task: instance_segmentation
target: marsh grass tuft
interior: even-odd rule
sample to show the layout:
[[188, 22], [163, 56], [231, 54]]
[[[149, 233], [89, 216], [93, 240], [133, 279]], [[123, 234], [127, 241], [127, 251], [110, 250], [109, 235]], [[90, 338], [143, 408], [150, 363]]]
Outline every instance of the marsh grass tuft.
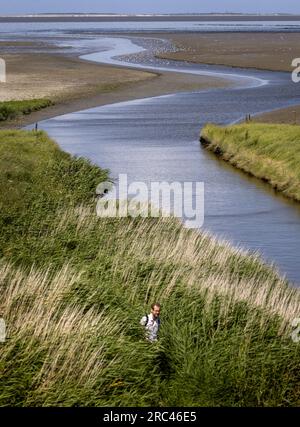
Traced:
[[20, 116], [29, 114], [32, 112], [37, 111], [50, 106], [53, 105], [53, 101], [46, 99], [31, 99], [33, 100], [11, 101], [4, 101], [0, 102], [0, 121], [12, 120]]
[[201, 141], [206, 148], [218, 155], [236, 167], [252, 175], [270, 183], [272, 187], [281, 192], [286, 196], [295, 200], [300, 201], [300, 126], [295, 125], [256, 123], [247, 123], [223, 127], [211, 124], [207, 124], [202, 130], [201, 135]]

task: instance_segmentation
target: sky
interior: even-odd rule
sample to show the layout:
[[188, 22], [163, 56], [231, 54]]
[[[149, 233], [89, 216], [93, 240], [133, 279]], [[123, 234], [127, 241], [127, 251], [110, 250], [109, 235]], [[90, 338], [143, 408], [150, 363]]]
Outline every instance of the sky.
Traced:
[[300, 14], [300, 1], [298, 0], [231, 0], [172, 0], [39, 0], [0, 0], [0, 15], [13, 14], [50, 13], [110, 13], [198, 13], [221, 12], [263, 13], [291, 13]]

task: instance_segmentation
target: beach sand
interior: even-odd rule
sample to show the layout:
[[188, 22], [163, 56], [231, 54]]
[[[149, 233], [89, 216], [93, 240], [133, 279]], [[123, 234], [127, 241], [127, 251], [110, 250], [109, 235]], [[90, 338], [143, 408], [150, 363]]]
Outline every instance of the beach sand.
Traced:
[[4, 101], [13, 99], [17, 100], [39, 98], [51, 98], [54, 102], [59, 102], [76, 98], [87, 97], [98, 92], [105, 92], [114, 89], [120, 85], [130, 84], [149, 79], [153, 79], [153, 74], [144, 72], [125, 70], [119, 70], [106, 67], [100, 67], [96, 64], [88, 63], [80, 59], [48, 54], [20, 53], [0, 55], [6, 60], [7, 76], [7, 82], [0, 87], [0, 100]]

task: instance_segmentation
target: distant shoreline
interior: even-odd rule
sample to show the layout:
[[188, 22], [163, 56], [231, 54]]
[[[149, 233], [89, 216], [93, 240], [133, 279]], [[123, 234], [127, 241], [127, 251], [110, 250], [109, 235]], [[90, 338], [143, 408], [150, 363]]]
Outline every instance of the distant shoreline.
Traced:
[[276, 15], [228, 14], [198, 14], [158, 15], [145, 14], [137, 15], [90, 14], [40, 14], [36, 15], [14, 15], [0, 16], [0, 22], [4, 23], [7, 22], [124, 22], [128, 21], [132, 22], [161, 21], [201, 21], [205, 22], [218, 21], [237, 21], [235, 22], [244, 21], [300, 21], [300, 15], [281, 14]]

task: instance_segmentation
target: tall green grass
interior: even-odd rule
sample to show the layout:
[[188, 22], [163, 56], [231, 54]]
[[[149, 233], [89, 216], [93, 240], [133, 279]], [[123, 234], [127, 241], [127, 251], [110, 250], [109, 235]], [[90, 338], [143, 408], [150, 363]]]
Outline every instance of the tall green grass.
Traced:
[[238, 168], [243, 170], [248, 173], [270, 183], [273, 187], [287, 196], [295, 200], [300, 201], [300, 126], [280, 124], [247, 123], [232, 126], [222, 127], [211, 124], [207, 124], [203, 129], [201, 133], [201, 141], [207, 148], [215, 153]]
[[[300, 404], [300, 346], [291, 340], [291, 322], [300, 313], [300, 294], [277, 275], [273, 268], [262, 263], [258, 256], [235, 249], [225, 242], [218, 242], [209, 235], [186, 229], [175, 218], [100, 218], [96, 216], [93, 190], [100, 181], [107, 179], [107, 173], [83, 159], [73, 158], [60, 150], [43, 132], [11, 132], [9, 141], [7, 134], [0, 133], [1, 159], [12, 149], [11, 155], [15, 162], [7, 163], [5, 173], [0, 172], [2, 181], [10, 179], [16, 186], [17, 202], [5, 203], [6, 196], [1, 193], [1, 241], [0, 282], [1, 294], [0, 311], [7, 323], [9, 339], [1, 345], [0, 358], [1, 379], [0, 388], [0, 405], [27, 406], [145, 406], [149, 405], [168, 406], [295, 406]], [[157, 344], [150, 344], [144, 340], [139, 320], [154, 300], [162, 302], [162, 322], [160, 338]]]
[[54, 104], [51, 100], [47, 99], [31, 99], [33, 100], [12, 101], [8, 101], [0, 102], [0, 122], [2, 121], [11, 120], [16, 118], [21, 115], [25, 115], [35, 111], [37, 111], [47, 107]]

